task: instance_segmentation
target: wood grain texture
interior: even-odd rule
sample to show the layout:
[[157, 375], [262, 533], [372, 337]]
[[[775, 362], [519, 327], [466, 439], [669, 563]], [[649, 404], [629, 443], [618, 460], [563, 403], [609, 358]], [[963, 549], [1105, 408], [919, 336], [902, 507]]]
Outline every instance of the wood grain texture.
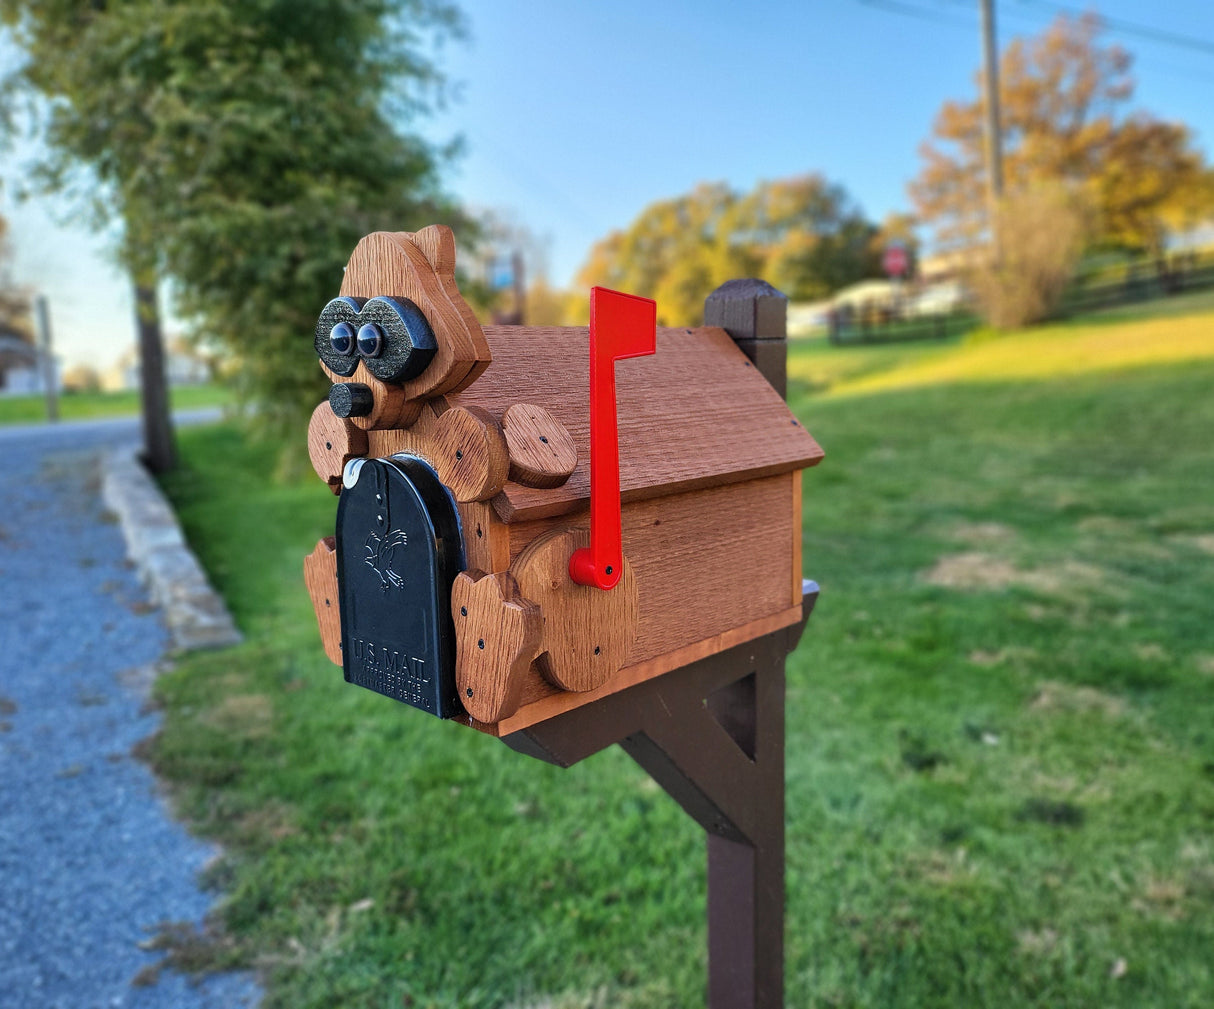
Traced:
[[346, 462], [353, 458], [366, 456], [368, 449], [367, 433], [347, 420], [335, 415], [325, 400], [317, 406], [310, 419], [308, 431], [308, 453], [315, 472], [336, 494], [340, 492], [342, 475]]
[[435, 459], [435, 467], [457, 500], [487, 500], [500, 492], [508, 477], [510, 462], [507, 444], [497, 419], [481, 408], [474, 406], [459, 406], [447, 410], [438, 417], [430, 450]]
[[[622, 516], [623, 549], [637, 580], [639, 619], [636, 641], [626, 663], [636, 663], [786, 608], [793, 563], [792, 490], [790, 473], [773, 477], [625, 505]], [[546, 520], [509, 525], [512, 562], [537, 537], [553, 529], [565, 527], [566, 519]]]
[[441, 399], [425, 406], [417, 421], [409, 428], [369, 432], [368, 451], [372, 457], [387, 457], [400, 452], [415, 454], [430, 463], [458, 502], [486, 500], [498, 494], [506, 482], [509, 469], [509, 455], [504, 435], [496, 419], [485, 410], [474, 406], [450, 407]]
[[460, 516], [467, 568], [489, 573], [501, 573], [507, 571], [510, 562], [509, 543], [509, 529], [498, 517], [488, 502], [464, 502], [457, 505]]
[[337, 665], [342, 666], [341, 627], [338, 597], [337, 564], [334, 536], [320, 539], [312, 552], [304, 559], [304, 578], [306, 587], [312, 600], [323, 645], [326, 656]]
[[463, 572], [456, 577], [452, 591], [452, 613], [456, 637], [456, 681], [460, 699], [471, 716], [483, 722], [494, 722], [513, 714], [518, 707], [526, 674], [539, 649], [543, 630], [543, 618], [538, 607], [519, 597], [517, 585], [509, 574], [487, 575], [480, 572]]
[[353, 375], [348, 378], [338, 375], [320, 361], [321, 368], [333, 383], [363, 383], [372, 390], [373, 408], [369, 414], [349, 419], [354, 425], [365, 431], [406, 427], [414, 423], [420, 414], [425, 401], [421, 399], [410, 399], [401, 385], [393, 383], [386, 383], [375, 377], [361, 360]]
[[705, 325], [722, 327], [735, 341], [750, 340], [768, 340], [785, 341], [787, 332], [787, 297], [767, 282], [756, 278], [740, 278], [727, 281], [708, 295], [704, 305]]
[[[523, 681], [519, 711], [495, 725], [470, 722], [477, 730], [503, 735], [705, 657], [795, 623], [801, 618], [800, 594], [795, 605], [788, 607], [789, 573], [793, 565], [792, 496], [789, 475], [779, 476], [644, 502], [624, 508], [624, 548], [637, 583], [638, 617], [636, 642], [621, 669], [596, 688], [586, 692], [561, 691], [548, 682], [535, 662]], [[509, 526], [512, 553], [519, 557], [531, 541], [561, 527], [558, 521], [545, 520]]]
[[620, 670], [600, 687], [586, 692], [555, 691], [545, 694], [530, 693], [524, 688], [522, 703], [515, 713], [492, 724], [469, 720], [465, 723], [479, 731], [498, 736], [503, 736], [652, 679], [706, 657], [796, 624], [802, 617], [801, 605], [797, 605], [781, 612], [759, 619], [638, 664], [632, 664]]
[[793, 557], [791, 577], [791, 594], [790, 599], [793, 604], [799, 604], [803, 597], [803, 542], [804, 538], [803, 519], [803, 471], [796, 471], [791, 474], [793, 495], [792, 533], [793, 537]]
[[476, 344], [464, 318], [451, 304], [434, 268], [421, 250], [405, 234], [380, 232], [364, 237], [349, 259], [340, 294], [361, 297], [381, 295], [403, 296], [414, 302], [427, 318], [435, 335], [437, 351], [433, 360], [422, 374], [401, 384], [409, 399], [424, 398], [455, 390], [463, 385], [477, 356]]
[[[655, 356], [619, 361], [616, 367], [622, 498], [627, 502], [752, 479], [814, 465], [824, 456], [821, 448], [723, 330], [709, 327], [692, 330], [659, 328]], [[584, 508], [589, 497], [588, 331], [584, 328], [486, 327], [495, 363], [474, 385], [451, 398], [454, 404], [482, 406], [498, 417], [517, 402], [541, 405], [571, 434], [579, 458], [572, 476], [558, 489], [530, 488], [511, 481], [493, 503], [504, 521], [515, 522], [567, 514]]]
[[[479, 375], [492, 356], [484, 334], [471, 311], [457, 307], [456, 300], [461, 301], [454, 279], [454, 243], [437, 228], [427, 230], [422, 242], [425, 251], [406, 233], [377, 232], [363, 238], [353, 252], [347, 266], [340, 293], [354, 297], [396, 296], [411, 299], [426, 316], [434, 332], [438, 346], [434, 360], [421, 375], [404, 383], [402, 387], [407, 399], [426, 398], [463, 388]], [[427, 251], [436, 258], [437, 265], [427, 258]]]
[[566, 481], [575, 469], [578, 461], [577, 449], [570, 434], [547, 410], [531, 404], [517, 403], [508, 408], [502, 416], [502, 427], [509, 451], [510, 461], [509, 479], [523, 485], [535, 488], [557, 488]]
[[465, 387], [476, 379], [491, 364], [491, 357], [478, 320], [475, 314], [459, 292], [455, 276], [457, 252], [453, 231], [445, 225], [430, 225], [415, 233], [402, 232], [397, 234], [411, 241], [421, 250], [435, 271], [444, 294], [459, 314], [477, 346], [478, 356], [462, 383]]
[[623, 665], [633, 645], [638, 620], [637, 585], [631, 565], [625, 556], [620, 582], [609, 591], [573, 583], [568, 572], [569, 559], [575, 550], [590, 544], [586, 529], [554, 529], [534, 539], [512, 564], [511, 569], [523, 597], [538, 606], [543, 615], [543, 637], [536, 667], [549, 683], [566, 690], [585, 691], [600, 686]]
[[[788, 606], [788, 588], [794, 563], [791, 473], [633, 504], [623, 510], [624, 550], [637, 585], [638, 617], [636, 640], [622, 668], [589, 693], [560, 691], [545, 679], [537, 661], [524, 679], [519, 712], [496, 726], [474, 725], [491, 733], [514, 731], [585, 702], [576, 698], [596, 699], [800, 620], [800, 594], [794, 607]], [[512, 555], [516, 561], [533, 541], [563, 527], [563, 520], [548, 519], [508, 526]]]
[[782, 340], [735, 340], [736, 345], [782, 398], [787, 396], [787, 343]]

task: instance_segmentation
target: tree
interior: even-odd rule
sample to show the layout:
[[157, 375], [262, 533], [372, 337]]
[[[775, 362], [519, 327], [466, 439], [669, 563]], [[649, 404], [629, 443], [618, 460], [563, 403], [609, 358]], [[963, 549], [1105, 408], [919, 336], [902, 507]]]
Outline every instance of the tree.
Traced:
[[83, 364], [77, 364], [68, 368], [64, 374], [62, 380], [63, 389], [68, 393], [97, 392], [101, 387], [101, 378], [96, 369], [89, 365]]
[[[1099, 46], [1100, 19], [1090, 13], [1077, 19], [1060, 16], [1044, 34], [1031, 40], [1015, 39], [1002, 55], [1000, 84], [1005, 190], [1012, 197], [1045, 183], [1063, 186], [1078, 210], [1089, 212], [1094, 242], [1161, 254], [1168, 221], [1181, 205], [1190, 205], [1206, 173], [1186, 127], [1125, 109], [1133, 94], [1130, 55], [1118, 46]], [[909, 188], [921, 219], [934, 227], [940, 245], [965, 247], [980, 242], [986, 233], [988, 209], [984, 201], [983, 106], [980, 102], [946, 102], [933, 124], [934, 141], [922, 145], [923, 168]]]
[[1072, 275], [1083, 250], [1086, 222], [1070, 195], [1058, 184], [1049, 184], [1003, 196], [996, 213], [1000, 252], [998, 257], [979, 257], [970, 271], [969, 281], [990, 324], [999, 329], [1012, 329], [1044, 321], [1055, 307]]
[[787, 179], [759, 183], [750, 193], [740, 193], [723, 184], [701, 184], [689, 194], [649, 205], [626, 230], [613, 232], [594, 246], [578, 278], [581, 286], [604, 285], [655, 298], [662, 324], [685, 324], [700, 319], [704, 297], [726, 280], [741, 276], [762, 276], [792, 298], [820, 298], [841, 286], [880, 272], [880, 255], [873, 240], [879, 230], [864, 217], [843, 188], [814, 173]]
[[10, 336], [14, 336], [32, 345], [34, 341], [30, 291], [14, 282], [11, 272], [12, 252], [8, 234], [10, 225], [4, 217], [0, 215], [0, 330]]
[[403, 131], [441, 98], [441, 76], [425, 54], [428, 40], [460, 33], [459, 11], [442, 0], [258, 0], [234, 5], [217, 0], [130, 0], [122, 4], [80, 0], [0, 0], [0, 10], [30, 57], [15, 80], [49, 99], [46, 137], [52, 154], [43, 165], [43, 183], [52, 188], [87, 187], [99, 221], [120, 220], [124, 227], [122, 257], [146, 291], [154, 274], [169, 276], [178, 305], [198, 333], [223, 345], [258, 421], [278, 430], [294, 425], [324, 393], [325, 383], [308, 349], [316, 315], [340, 284], [342, 268], [358, 239], [368, 231], [413, 229], [437, 219], [462, 221], [439, 188], [438, 171], [449, 151]]

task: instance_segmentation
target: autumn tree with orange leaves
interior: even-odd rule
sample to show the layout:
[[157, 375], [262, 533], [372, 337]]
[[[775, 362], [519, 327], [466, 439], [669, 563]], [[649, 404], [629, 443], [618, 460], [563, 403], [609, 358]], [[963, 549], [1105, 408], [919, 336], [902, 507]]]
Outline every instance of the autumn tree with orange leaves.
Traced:
[[[1128, 108], [1134, 89], [1130, 54], [1116, 45], [1100, 45], [1101, 21], [1091, 14], [1075, 19], [1060, 16], [1041, 37], [1014, 40], [1001, 57], [1001, 93], [1005, 191], [1011, 203], [1043, 184], [1066, 192], [1073, 208], [1083, 215], [1091, 244], [1162, 254], [1168, 230], [1190, 225], [1214, 209], [1211, 174], [1185, 126]], [[947, 101], [936, 118], [932, 138], [922, 146], [923, 168], [909, 188], [920, 218], [932, 227], [942, 248], [969, 248], [983, 241], [988, 228], [983, 149], [984, 103]]]

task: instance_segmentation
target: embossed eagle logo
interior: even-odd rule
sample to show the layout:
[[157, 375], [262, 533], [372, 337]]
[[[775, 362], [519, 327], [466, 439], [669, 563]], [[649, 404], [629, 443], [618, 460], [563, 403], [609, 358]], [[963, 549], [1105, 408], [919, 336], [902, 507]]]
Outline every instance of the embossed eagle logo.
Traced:
[[373, 531], [369, 535], [365, 544], [365, 549], [367, 553], [366, 564], [376, 572], [381, 582], [381, 589], [385, 594], [391, 586], [401, 590], [405, 584], [404, 577], [393, 567], [394, 551], [407, 545], [407, 536], [404, 530], [391, 530], [384, 538]]

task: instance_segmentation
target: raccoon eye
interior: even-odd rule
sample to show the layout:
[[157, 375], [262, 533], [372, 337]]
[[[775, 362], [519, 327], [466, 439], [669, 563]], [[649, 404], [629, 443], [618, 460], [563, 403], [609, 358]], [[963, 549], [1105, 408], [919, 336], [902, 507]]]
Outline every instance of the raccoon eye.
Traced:
[[382, 351], [384, 342], [383, 333], [380, 327], [373, 323], [366, 323], [359, 328], [357, 336], [358, 350], [361, 356], [371, 358], [378, 357]]
[[353, 326], [347, 322], [337, 322], [330, 331], [330, 343], [333, 350], [339, 355], [348, 356], [352, 354], [355, 346], [355, 332]]

